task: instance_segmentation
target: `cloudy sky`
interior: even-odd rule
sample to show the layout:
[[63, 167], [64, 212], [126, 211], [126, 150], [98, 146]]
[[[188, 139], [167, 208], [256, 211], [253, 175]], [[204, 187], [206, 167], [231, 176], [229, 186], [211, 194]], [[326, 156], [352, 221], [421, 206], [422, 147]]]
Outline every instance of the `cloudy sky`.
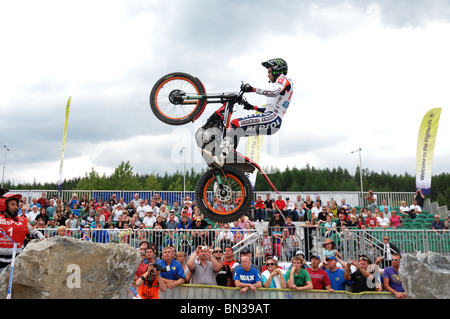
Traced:
[[[442, 107], [433, 167], [435, 174], [449, 171], [450, 145], [445, 140], [450, 136], [449, 115], [450, 93], [450, 4], [446, 1], [401, 0], [297, 1], [203, 1], [197, 0], [181, 1], [99, 1], [0, 1], [0, 101], [1, 145], [7, 144], [5, 179], [16, 182], [58, 181], [66, 101], [72, 97], [63, 173], [64, 179], [83, 175], [93, 167], [97, 172], [109, 174], [123, 161], [129, 161], [137, 173], [172, 172], [183, 168], [183, 157], [178, 154], [182, 146], [187, 146], [187, 167], [205, 168], [193, 141], [193, 134], [218, 105], [209, 105], [198, 122], [174, 128], [158, 121], [151, 112], [148, 99], [153, 84], [164, 74], [177, 71], [187, 72], [200, 78], [209, 93], [237, 91], [242, 80], [256, 87], [267, 87], [267, 74], [260, 62], [275, 57], [283, 57], [289, 64], [289, 75], [295, 83], [295, 92], [281, 130], [267, 140], [259, 163], [264, 166], [303, 167], [308, 163], [318, 168], [344, 167], [353, 173], [359, 163], [358, 153], [351, 154], [361, 146], [363, 167], [373, 171], [415, 174], [418, 128], [424, 114], [431, 108]], [[247, 93], [248, 102], [264, 105], [264, 97]], [[235, 116], [250, 114], [242, 109]], [[0, 157], [3, 164], [4, 147]]]

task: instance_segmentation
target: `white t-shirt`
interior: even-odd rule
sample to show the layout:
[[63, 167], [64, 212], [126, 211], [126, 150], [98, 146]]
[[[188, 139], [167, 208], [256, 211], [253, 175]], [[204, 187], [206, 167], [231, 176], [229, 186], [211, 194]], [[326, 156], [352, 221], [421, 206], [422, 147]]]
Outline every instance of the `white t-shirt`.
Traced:
[[34, 222], [36, 217], [38, 216], [40, 212], [38, 211], [35, 212], [32, 210], [28, 212], [27, 215], [27, 219], [33, 222]]
[[290, 210], [294, 210], [295, 208], [294, 204], [291, 202], [290, 202], [286, 205], [286, 209]]
[[389, 224], [389, 219], [385, 217], [381, 218], [382, 217], [377, 217], [377, 222], [378, 222], [380, 226], [388, 226]]
[[145, 218], [144, 216], [143, 223], [148, 227], [152, 227], [153, 225], [156, 221], [156, 217], [154, 216], [149, 217], [148, 214]]
[[113, 219], [111, 219], [115, 222], [119, 221], [118, 220], [118, 217], [121, 215], [123, 215], [123, 210], [116, 209], [112, 212], [114, 212]]
[[406, 207], [400, 206], [399, 209], [401, 212], [406, 212], [410, 211], [410, 209], [407, 205]]
[[140, 206], [140, 205], [136, 208], [136, 212], [138, 213], [139, 218], [144, 218], [150, 210], [148, 207], [150, 206]]
[[312, 216], [318, 217], [319, 214], [322, 210], [321, 206], [320, 208], [317, 208], [315, 205], [311, 210]]

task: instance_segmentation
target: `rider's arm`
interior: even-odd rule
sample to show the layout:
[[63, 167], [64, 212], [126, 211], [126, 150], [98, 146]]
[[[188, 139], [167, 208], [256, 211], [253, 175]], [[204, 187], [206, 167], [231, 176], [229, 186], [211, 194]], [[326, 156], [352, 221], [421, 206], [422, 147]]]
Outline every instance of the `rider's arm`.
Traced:
[[274, 83], [273, 87], [269, 89], [265, 89], [253, 88], [253, 92], [270, 97], [275, 97], [282, 93], [284, 90], [288, 88], [289, 85], [289, 88], [291, 84], [288, 79], [284, 76], [280, 76], [276, 82]]
[[32, 228], [30, 224], [28, 224], [27, 227], [29, 234], [34, 238], [43, 239], [45, 238], [43, 234], [39, 231], [33, 228]]

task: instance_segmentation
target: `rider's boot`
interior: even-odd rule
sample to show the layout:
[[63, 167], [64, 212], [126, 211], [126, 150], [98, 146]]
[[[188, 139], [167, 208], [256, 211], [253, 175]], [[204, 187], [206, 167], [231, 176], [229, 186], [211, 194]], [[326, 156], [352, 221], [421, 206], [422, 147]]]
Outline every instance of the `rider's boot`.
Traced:
[[213, 157], [214, 162], [215, 162], [221, 167], [223, 166], [225, 162], [228, 155], [233, 148], [233, 139], [230, 137], [226, 136], [221, 143], [218, 149], [217, 149], [215, 153], [216, 153]]

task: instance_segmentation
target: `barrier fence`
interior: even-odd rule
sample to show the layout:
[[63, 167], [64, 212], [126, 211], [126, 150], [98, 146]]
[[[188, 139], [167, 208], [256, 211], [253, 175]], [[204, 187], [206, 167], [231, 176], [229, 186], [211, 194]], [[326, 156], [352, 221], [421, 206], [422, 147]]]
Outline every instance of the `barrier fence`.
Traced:
[[[326, 204], [330, 200], [330, 204], [334, 199], [338, 205], [341, 205], [341, 201], [343, 198], [346, 202], [354, 207], [357, 206], [362, 207], [367, 205], [367, 201], [363, 200], [367, 194], [365, 191], [361, 196], [361, 192], [337, 191], [323, 191], [319, 192], [313, 191], [303, 191], [299, 192], [279, 192], [283, 199], [289, 198], [291, 202], [295, 202], [300, 194], [301, 201], [304, 201], [308, 195], [310, 196], [312, 201], [315, 202], [318, 195], [323, 204]], [[382, 204], [383, 200], [386, 200], [388, 205], [392, 207], [400, 206], [402, 201], [406, 201], [411, 206], [415, 192], [376, 192], [378, 207]], [[262, 200], [265, 200], [267, 194], [269, 194], [271, 198], [277, 199], [278, 194], [274, 192], [255, 192], [255, 198], [261, 196]]]
[[[127, 203], [133, 199], [135, 194], [138, 194], [141, 199], [149, 199], [158, 194], [162, 200], [166, 200], [171, 205], [176, 201], [181, 204], [182, 200], [188, 195], [195, 202], [195, 191], [131, 191], [109, 190], [64, 190], [60, 191], [52, 190], [13, 190], [14, 193], [20, 194], [25, 197], [30, 201], [33, 198], [40, 198], [42, 193], [46, 194], [47, 198], [52, 198], [53, 194], [57, 194], [62, 201], [69, 201], [75, 192], [80, 200], [84, 194], [89, 199], [95, 198], [107, 201], [115, 194], [117, 198], [124, 198], [124, 201]], [[345, 199], [347, 203], [353, 206], [366, 206], [367, 204], [364, 199], [367, 193], [356, 192], [342, 191], [301, 191], [297, 192], [281, 192], [278, 194], [274, 192], [255, 192], [254, 200], [260, 195], [264, 201], [268, 193], [272, 199], [277, 199], [279, 194], [285, 199], [289, 197], [291, 201], [295, 201], [299, 194], [303, 202], [308, 194], [314, 202], [319, 195], [323, 203], [334, 200], [340, 205], [342, 199]], [[415, 192], [376, 192], [378, 205], [381, 205], [383, 200], [386, 200], [388, 205], [392, 207], [399, 206], [404, 199], [411, 206]]]
[[[188, 257], [198, 245], [206, 245], [212, 247], [221, 247], [223, 251], [228, 246], [232, 247], [235, 254], [235, 258], [239, 261], [239, 252], [244, 248], [250, 249], [254, 264], [263, 267], [266, 255], [276, 256], [280, 262], [290, 262], [297, 251], [302, 251], [308, 261], [313, 253], [322, 257], [324, 240], [330, 238], [335, 242], [338, 250], [343, 255], [343, 260], [356, 259], [362, 254], [368, 255], [373, 261], [383, 253], [383, 236], [389, 236], [389, 241], [397, 247], [401, 253], [414, 253], [431, 251], [445, 255], [450, 255], [450, 230], [435, 231], [431, 230], [387, 229], [375, 229], [363, 230], [346, 228], [341, 232], [328, 237], [324, 236], [319, 229], [302, 225], [290, 229], [280, 242], [274, 239], [269, 228], [261, 229], [231, 230], [207, 229], [135, 229], [92, 229], [86, 228], [82, 231], [78, 229], [68, 229], [66, 235], [83, 240], [89, 240], [101, 243], [125, 243], [137, 248], [140, 242], [144, 240], [156, 245], [158, 257], [160, 256], [164, 247], [171, 245], [178, 251], [184, 251]], [[57, 236], [57, 229], [42, 228], [37, 230], [42, 232], [45, 237]]]
[[[262, 266], [264, 261], [264, 245], [260, 230], [251, 229], [233, 232], [233, 230], [228, 231], [215, 229], [143, 229], [99, 229], [83, 228], [83, 230], [79, 229], [67, 229], [66, 236], [101, 243], [125, 243], [137, 248], [142, 241], [147, 241], [151, 244], [156, 244], [157, 256], [161, 257], [163, 248], [170, 245], [174, 247], [178, 251], [184, 251], [188, 257], [198, 246], [221, 247], [224, 251], [226, 247], [231, 247], [238, 258], [239, 253], [244, 247], [249, 249], [252, 253], [254, 263]], [[57, 236], [57, 228], [51, 229], [47, 228], [38, 229], [46, 238], [50, 237]]]
[[388, 292], [374, 292], [352, 293], [345, 291], [340, 291], [330, 292], [323, 290], [298, 291], [290, 289], [259, 288], [254, 292], [248, 291], [244, 294], [240, 294], [240, 288], [200, 285], [185, 284], [171, 289], [167, 289], [166, 292], [159, 292], [159, 299], [201, 299], [244, 300], [259, 299], [263, 300], [286, 299], [363, 299], [367, 300], [390, 299], [397, 299], [394, 295]]

